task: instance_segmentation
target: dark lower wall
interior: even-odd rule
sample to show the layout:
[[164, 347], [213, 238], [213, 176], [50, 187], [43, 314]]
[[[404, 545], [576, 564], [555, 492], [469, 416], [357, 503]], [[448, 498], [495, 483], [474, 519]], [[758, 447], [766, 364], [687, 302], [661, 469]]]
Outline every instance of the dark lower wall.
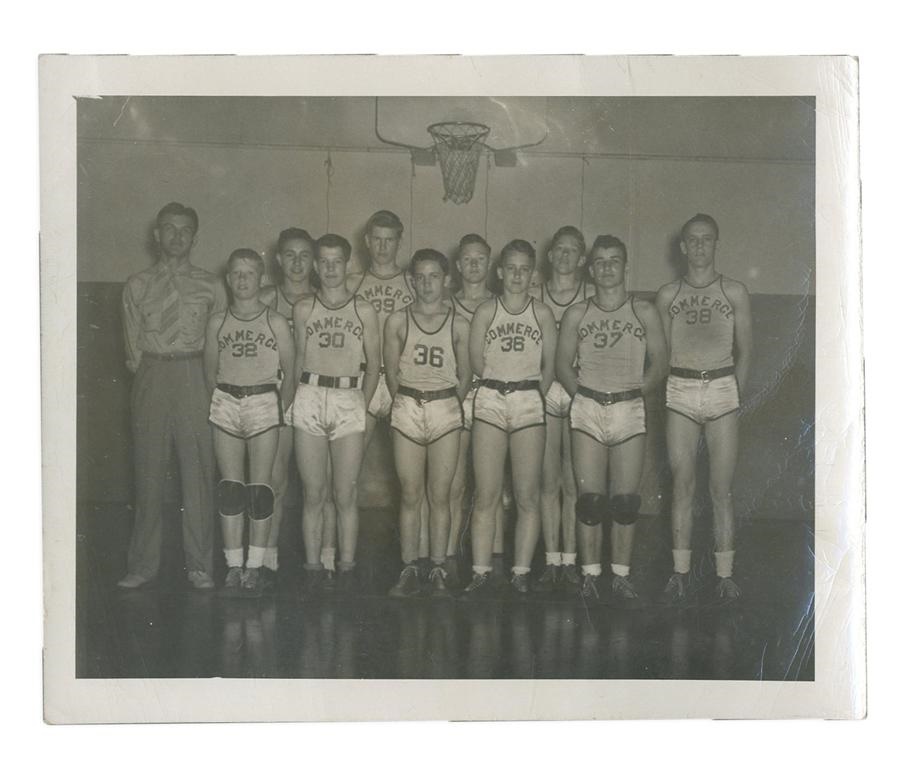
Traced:
[[[754, 328], [754, 360], [749, 385], [743, 394], [746, 407], [741, 424], [742, 432], [740, 460], [734, 483], [735, 505], [741, 516], [813, 519], [814, 468], [815, 324], [813, 299], [803, 296], [756, 295], [752, 297]], [[133, 488], [129, 403], [131, 376], [124, 366], [120, 305], [122, 285], [115, 283], [78, 283], [77, 484], [78, 501], [94, 503], [131, 503]], [[656, 513], [667, 508], [669, 481], [664, 442], [664, 411], [661, 393], [648, 402], [648, 442], [642, 489], [645, 513]], [[366, 460], [361, 481], [361, 503], [365, 506], [384, 505], [396, 495], [387, 430], [376, 436]], [[174, 500], [178, 494], [174, 473], [170, 491]]]

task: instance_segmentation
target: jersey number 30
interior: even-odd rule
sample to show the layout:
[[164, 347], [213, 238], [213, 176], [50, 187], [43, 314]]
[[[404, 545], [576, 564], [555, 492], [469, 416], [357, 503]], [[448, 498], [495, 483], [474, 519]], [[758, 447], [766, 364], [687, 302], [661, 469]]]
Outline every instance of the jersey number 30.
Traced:
[[442, 347], [431, 347], [421, 344], [415, 344], [414, 349], [413, 363], [417, 365], [428, 365], [435, 368], [439, 368], [443, 366], [443, 359], [444, 351]]
[[319, 348], [343, 348], [345, 341], [345, 334], [342, 332], [336, 332], [332, 333], [324, 332], [319, 334]]

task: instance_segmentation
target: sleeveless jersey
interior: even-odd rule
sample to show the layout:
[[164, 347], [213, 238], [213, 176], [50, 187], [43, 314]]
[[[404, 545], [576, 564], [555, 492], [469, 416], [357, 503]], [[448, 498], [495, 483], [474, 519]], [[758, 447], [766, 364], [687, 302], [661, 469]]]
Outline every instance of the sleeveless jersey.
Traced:
[[599, 392], [617, 392], [638, 389], [642, 387], [646, 348], [646, 330], [634, 311], [634, 296], [629, 296], [618, 308], [608, 311], [601, 308], [593, 299], [588, 301], [588, 307], [578, 327], [578, 338], [577, 353], [579, 367], [578, 384]]
[[303, 370], [305, 372], [331, 376], [358, 376], [364, 359], [363, 336], [363, 325], [357, 310], [357, 296], [353, 296], [340, 307], [328, 308], [317, 294], [313, 300], [313, 307], [305, 323], [306, 343]]
[[280, 377], [280, 360], [276, 338], [269, 321], [269, 308], [267, 307], [254, 317], [246, 320], [236, 317], [229, 306], [217, 334], [219, 357], [216, 382], [240, 386], [250, 386], [277, 383]]
[[290, 328], [293, 333], [293, 310], [294, 304], [289, 301], [283, 293], [280, 286], [275, 286], [275, 300], [272, 308], [287, 319]]
[[483, 378], [505, 381], [540, 380], [541, 372], [543, 337], [534, 309], [534, 298], [530, 298], [524, 309], [516, 314], [509, 312], [503, 304], [502, 298], [494, 298], [495, 306], [494, 315], [485, 334]]
[[406, 271], [402, 271], [390, 278], [380, 278], [367, 270], [364, 275], [355, 293], [371, 304], [378, 315], [379, 329], [382, 334], [387, 317], [396, 311], [404, 308], [413, 302], [415, 298], [415, 293], [408, 280]]
[[431, 333], [419, 326], [410, 306], [405, 310], [406, 320], [406, 336], [399, 361], [398, 380], [401, 385], [425, 391], [435, 391], [458, 386], [457, 360], [453, 343], [453, 322], [455, 318], [455, 310], [451, 308], [440, 327]]
[[697, 370], [712, 370], [733, 365], [734, 320], [734, 309], [724, 293], [721, 276], [705, 287], [694, 287], [682, 279], [677, 292], [668, 310], [671, 321], [671, 366]]
[[575, 304], [588, 298], [588, 283], [585, 281], [581, 281], [576, 290], [571, 300], [566, 303], [560, 303], [555, 300], [546, 282], [539, 287], [539, 300], [547, 305], [551, 310], [556, 321], [557, 330], [559, 329], [561, 321], [566, 309]]
[[460, 300], [454, 293], [452, 298], [452, 302], [456, 310], [463, 316], [470, 321], [474, 315], [474, 310], [470, 311]]

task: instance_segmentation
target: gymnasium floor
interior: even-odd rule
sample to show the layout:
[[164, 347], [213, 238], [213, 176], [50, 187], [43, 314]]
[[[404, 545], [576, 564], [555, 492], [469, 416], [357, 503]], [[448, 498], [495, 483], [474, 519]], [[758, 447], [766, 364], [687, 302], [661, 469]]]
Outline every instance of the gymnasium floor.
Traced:
[[[735, 576], [744, 590], [743, 600], [728, 609], [714, 609], [703, 603], [684, 611], [653, 607], [627, 612], [603, 604], [588, 606], [578, 596], [552, 595], [470, 604], [463, 602], [434, 603], [426, 599], [394, 600], [383, 596], [396, 578], [399, 547], [395, 509], [365, 509], [361, 511], [359, 572], [368, 586], [357, 598], [301, 603], [297, 596], [299, 557], [296, 546], [284, 546], [279, 590], [259, 599], [237, 600], [191, 590], [186, 583], [180, 558], [178, 510], [172, 507], [166, 517], [162, 574], [152, 589], [122, 594], [114, 584], [123, 573], [132, 513], [122, 505], [79, 505], [77, 557], [77, 676], [90, 678], [253, 677], [278, 678], [473, 678], [813, 680], [814, 669], [813, 606], [814, 560], [812, 528], [805, 522], [760, 519], [740, 525]], [[670, 565], [668, 517], [642, 517], [638, 523], [634, 578], [641, 593], [654, 597], [664, 585]], [[296, 510], [287, 510], [281, 541], [297, 541], [299, 528]], [[698, 540], [710, 541], [707, 518], [701, 517], [694, 526]], [[712, 568], [698, 553], [704, 574], [711, 578]]]

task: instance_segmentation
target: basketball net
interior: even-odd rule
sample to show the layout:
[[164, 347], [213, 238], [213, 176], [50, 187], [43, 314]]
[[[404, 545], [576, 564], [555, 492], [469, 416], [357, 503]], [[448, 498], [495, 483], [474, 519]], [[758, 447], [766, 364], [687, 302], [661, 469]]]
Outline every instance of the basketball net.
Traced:
[[490, 130], [487, 126], [475, 123], [453, 122], [432, 124], [428, 129], [434, 140], [443, 178], [444, 194], [444, 201], [449, 200], [457, 204], [468, 203], [473, 195], [477, 172], [484, 141]]

